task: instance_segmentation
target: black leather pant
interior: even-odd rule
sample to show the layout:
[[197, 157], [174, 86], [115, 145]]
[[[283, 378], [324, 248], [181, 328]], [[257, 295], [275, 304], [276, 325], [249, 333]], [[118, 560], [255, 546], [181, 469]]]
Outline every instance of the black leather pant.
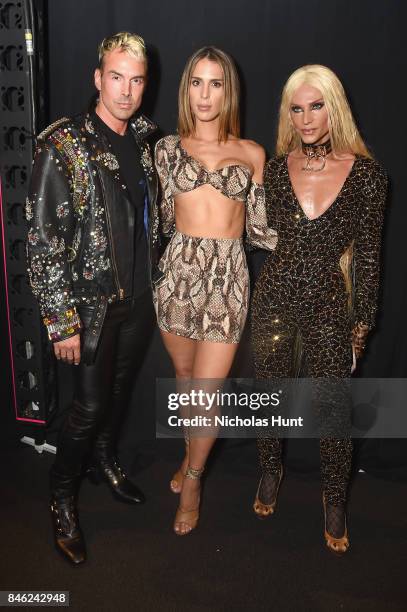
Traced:
[[[133, 301], [128, 300], [110, 305], [107, 310], [94, 364], [73, 366], [75, 374], [75, 385], [73, 402], [59, 434], [56, 459], [51, 469], [50, 478], [52, 494], [59, 499], [75, 494], [77, 484], [85, 460], [93, 448], [93, 454], [97, 457], [112, 457], [115, 453], [115, 443], [124, 414], [130, 400], [134, 381], [142, 363], [153, 331], [155, 318], [151, 293], [149, 290]], [[93, 312], [93, 307], [80, 307], [79, 311], [84, 328], [83, 335], [89, 325]]]

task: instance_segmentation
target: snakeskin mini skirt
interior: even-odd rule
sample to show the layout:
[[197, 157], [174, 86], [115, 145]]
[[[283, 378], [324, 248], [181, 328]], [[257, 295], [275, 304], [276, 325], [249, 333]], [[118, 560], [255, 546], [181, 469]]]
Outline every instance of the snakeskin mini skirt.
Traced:
[[228, 343], [238, 343], [242, 334], [247, 314], [249, 297], [249, 275], [242, 239], [224, 239], [193, 237], [175, 231], [159, 263], [159, 268], [163, 274], [154, 287], [154, 302], [159, 329], [181, 336], [202, 341]]

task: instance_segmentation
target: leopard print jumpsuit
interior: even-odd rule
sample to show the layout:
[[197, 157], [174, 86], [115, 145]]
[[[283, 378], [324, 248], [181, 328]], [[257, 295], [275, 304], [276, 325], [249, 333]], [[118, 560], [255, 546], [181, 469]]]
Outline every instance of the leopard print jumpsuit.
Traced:
[[[257, 280], [253, 296], [251, 318], [254, 361], [256, 377], [262, 379], [288, 378], [294, 376], [294, 348], [300, 339], [302, 365], [301, 372], [309, 378], [342, 379], [350, 377], [352, 361], [351, 330], [356, 323], [365, 323], [371, 329], [374, 324], [379, 278], [379, 260], [382, 224], [387, 185], [386, 175], [376, 161], [358, 155], [350, 172], [334, 202], [323, 214], [312, 221], [305, 215], [295, 195], [288, 172], [287, 156], [271, 159], [266, 166], [264, 182], [268, 223], [277, 230], [278, 242], [276, 250], [269, 254]], [[349, 434], [340, 438], [324, 437], [320, 439], [321, 474], [326, 502], [337, 505], [345, 501], [351, 465], [352, 444]], [[262, 471], [277, 474], [281, 465], [281, 440], [266, 433], [257, 439]], [[345, 252], [353, 253], [349, 286], [340, 266], [340, 259]], [[353, 284], [351, 293], [346, 289]]]

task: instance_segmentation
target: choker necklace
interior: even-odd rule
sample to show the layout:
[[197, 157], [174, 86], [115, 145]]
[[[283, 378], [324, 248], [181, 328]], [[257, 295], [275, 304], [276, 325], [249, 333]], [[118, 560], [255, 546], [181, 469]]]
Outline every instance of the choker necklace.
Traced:
[[[302, 151], [306, 156], [306, 165], [301, 169], [304, 171], [313, 171], [318, 172], [323, 170], [325, 166], [326, 162], [326, 156], [332, 152], [332, 147], [331, 142], [332, 141], [328, 140], [321, 144], [307, 144], [302, 141]], [[318, 167], [314, 167], [311, 163], [314, 158], [316, 161], [320, 160], [322, 166]]]

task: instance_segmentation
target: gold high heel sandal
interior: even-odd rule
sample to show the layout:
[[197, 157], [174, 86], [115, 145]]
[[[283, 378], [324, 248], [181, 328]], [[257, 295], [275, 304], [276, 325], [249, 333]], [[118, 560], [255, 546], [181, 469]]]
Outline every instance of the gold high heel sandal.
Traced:
[[324, 535], [327, 547], [334, 554], [340, 556], [344, 554], [348, 549], [350, 545], [349, 542], [347, 529], [346, 514], [345, 515], [345, 529], [344, 534], [341, 538], [336, 538], [330, 535], [327, 529], [326, 522], [327, 524], [327, 517], [325, 497], [323, 493], [323, 495], [324, 521]]
[[[175, 494], [180, 494], [182, 487], [183, 482], [185, 475], [180, 467], [173, 476], [170, 482], [170, 490]], [[185, 439], [185, 454], [188, 458], [189, 452], [189, 439]]]
[[268, 504], [263, 503], [259, 498], [259, 493], [263, 479], [264, 473], [260, 480], [256, 494], [255, 500], [253, 505], [253, 509], [258, 518], [262, 519], [266, 518], [275, 512], [277, 500], [278, 493], [280, 485], [283, 475], [283, 467], [281, 466], [273, 501]]
[[[185, 510], [180, 506], [178, 507], [175, 518], [174, 525], [174, 530], [176, 534], [181, 536], [189, 534], [192, 530], [196, 528], [199, 518], [199, 501], [198, 503], [198, 507], [194, 509], [190, 510]], [[194, 469], [189, 466], [185, 474], [185, 478], [190, 478], [194, 480], [200, 480], [202, 474], [205, 468], [199, 469]], [[188, 528], [186, 531], [181, 531], [178, 527], [185, 524]]]

